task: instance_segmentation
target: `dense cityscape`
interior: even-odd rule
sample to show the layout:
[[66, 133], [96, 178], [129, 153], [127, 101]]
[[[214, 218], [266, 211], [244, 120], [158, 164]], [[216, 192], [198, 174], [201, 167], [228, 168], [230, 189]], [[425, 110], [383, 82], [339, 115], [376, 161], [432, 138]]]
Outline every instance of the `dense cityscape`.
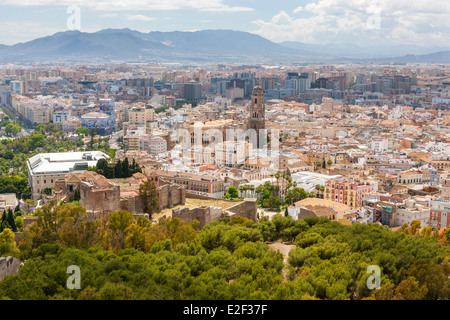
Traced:
[[[15, 300], [449, 300], [450, 296], [450, 65], [437, 63], [319, 62], [274, 63], [255, 59], [254, 63], [222, 62], [128, 62], [121, 59], [117, 63], [91, 62], [7, 62], [0, 65], [0, 299]], [[202, 312], [189, 309], [186, 313]]]

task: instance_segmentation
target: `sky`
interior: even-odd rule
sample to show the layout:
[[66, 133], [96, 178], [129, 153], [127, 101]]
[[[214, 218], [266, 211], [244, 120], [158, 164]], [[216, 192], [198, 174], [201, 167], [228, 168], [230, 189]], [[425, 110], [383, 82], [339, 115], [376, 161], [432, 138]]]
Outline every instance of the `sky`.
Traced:
[[424, 46], [446, 46], [450, 41], [450, 1], [442, 0], [277, 0], [100, 0], [0, 0], [0, 43], [9, 45], [73, 29], [77, 29], [83, 32], [93, 32], [108, 28], [128, 28], [142, 32], [159, 31], [190, 31], [210, 29], [224, 29], [245, 31], [257, 34], [275, 42], [290, 41], [319, 44], [334, 43], [350, 43], [362, 46], [406, 44], [414, 44]]

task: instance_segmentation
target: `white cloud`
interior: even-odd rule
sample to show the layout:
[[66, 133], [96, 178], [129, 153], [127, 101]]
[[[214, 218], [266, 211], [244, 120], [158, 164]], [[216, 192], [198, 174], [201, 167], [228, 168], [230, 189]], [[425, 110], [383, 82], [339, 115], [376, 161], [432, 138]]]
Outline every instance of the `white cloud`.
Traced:
[[199, 10], [202, 11], [207, 11], [226, 12], [246, 12], [255, 10], [253, 8], [245, 7], [233, 7], [225, 6], [221, 6], [219, 7], [215, 7], [203, 8]]
[[[11, 45], [16, 44], [22, 42], [26, 42], [38, 38], [47, 36], [52, 35], [58, 32], [67, 31], [67, 29], [61, 30], [60, 26], [50, 26], [46, 24], [35, 22], [24, 22], [18, 23], [15, 21], [0, 21], [0, 29], [3, 32], [1, 44]], [[82, 23], [81, 28], [83, 32], [95, 32], [101, 30], [101, 26], [97, 25], [92, 25], [87, 28], [84, 28]]]
[[155, 19], [156, 18], [146, 16], [144, 15], [128, 15], [127, 18], [128, 20], [135, 21], [151, 21]]
[[29, 40], [45, 36], [56, 33], [62, 30], [43, 25], [43, 24], [35, 22], [26, 22], [18, 23], [14, 21], [0, 21], [0, 29], [4, 34], [3, 39], [5, 39], [2, 44], [12, 45], [21, 42], [29, 41]]
[[173, 10], [189, 8], [198, 9], [202, 11], [217, 11], [228, 12], [249, 11], [253, 10], [252, 8], [236, 6], [236, 7], [224, 4], [224, 0], [135, 0], [131, 1], [123, 0], [98, 0], [94, 1], [90, 0], [63, 0], [59, 1], [51, 0], [23, 0], [19, 1], [15, 0], [2, 0], [3, 4], [22, 6], [51, 6], [55, 5], [62, 6], [76, 5], [82, 8], [86, 8], [103, 11], [120, 10]]
[[296, 8], [293, 10], [293, 13], [297, 13], [303, 11], [304, 10], [302, 6], [300, 6]]
[[278, 24], [288, 23], [289, 24], [293, 22], [293, 20], [286, 12], [282, 11], [276, 15], [272, 18], [272, 22]]
[[104, 14], [99, 17], [103, 17], [106, 18], [111, 17], [116, 17], [119, 15], [115, 13], [110, 13], [108, 14]]
[[341, 42], [358, 42], [363, 44], [390, 43], [413, 43], [421, 45], [445, 45], [450, 39], [450, 18], [450, 1], [426, 0], [380, 0], [376, 1], [370, 0], [320, 0], [292, 10], [294, 14], [302, 11], [302, 18], [298, 18], [283, 11], [275, 14], [270, 21], [258, 20], [252, 22], [260, 28], [254, 32], [276, 42], [287, 41], [298, 41], [316, 43]]

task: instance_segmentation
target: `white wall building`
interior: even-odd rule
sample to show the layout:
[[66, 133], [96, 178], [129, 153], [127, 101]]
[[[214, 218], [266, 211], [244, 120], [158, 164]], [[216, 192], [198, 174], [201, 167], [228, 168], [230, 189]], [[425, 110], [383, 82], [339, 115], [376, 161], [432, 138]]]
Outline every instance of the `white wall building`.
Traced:
[[424, 207], [426, 206], [419, 205], [412, 199], [407, 199], [404, 206], [399, 206], [397, 207], [395, 223], [396, 226], [401, 226], [404, 224], [411, 225], [412, 220], [418, 220], [421, 224], [421, 228], [430, 226], [430, 208]]
[[154, 156], [156, 156], [167, 151], [167, 144], [166, 140], [161, 137], [157, 137], [151, 136], [149, 137], [144, 137], [139, 139], [138, 142], [138, 149], [141, 151], [145, 151], [150, 154]]
[[85, 152], [75, 152], [53, 153], [44, 153], [38, 154], [28, 159], [27, 163], [28, 171], [28, 178], [33, 200], [36, 201], [40, 198], [45, 188], [53, 188], [56, 180], [60, 178], [64, 178], [67, 173], [80, 173], [85, 171], [90, 166], [95, 166], [100, 159], [109, 159], [108, 155], [100, 151], [87, 151]]
[[53, 122], [56, 123], [61, 123], [65, 120], [66, 120], [72, 116], [72, 111], [67, 109], [63, 109], [65, 110], [55, 110], [53, 113]]
[[23, 82], [21, 81], [10, 81], [10, 88], [11, 92], [13, 92], [17, 94], [22, 95], [24, 93]]
[[382, 153], [388, 150], [389, 141], [385, 138], [373, 138], [371, 142], [371, 151], [377, 154], [378, 154]]

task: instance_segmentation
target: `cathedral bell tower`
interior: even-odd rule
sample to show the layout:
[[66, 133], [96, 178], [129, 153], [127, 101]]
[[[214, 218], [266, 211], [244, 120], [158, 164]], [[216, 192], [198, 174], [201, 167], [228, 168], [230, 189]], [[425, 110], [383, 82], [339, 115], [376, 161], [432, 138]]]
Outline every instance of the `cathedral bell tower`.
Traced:
[[265, 129], [265, 114], [264, 93], [263, 89], [258, 81], [252, 92], [251, 99], [251, 103], [249, 109], [249, 118], [248, 129], [252, 129], [256, 131], [258, 142], [258, 147], [263, 147], [260, 141], [260, 130]]

